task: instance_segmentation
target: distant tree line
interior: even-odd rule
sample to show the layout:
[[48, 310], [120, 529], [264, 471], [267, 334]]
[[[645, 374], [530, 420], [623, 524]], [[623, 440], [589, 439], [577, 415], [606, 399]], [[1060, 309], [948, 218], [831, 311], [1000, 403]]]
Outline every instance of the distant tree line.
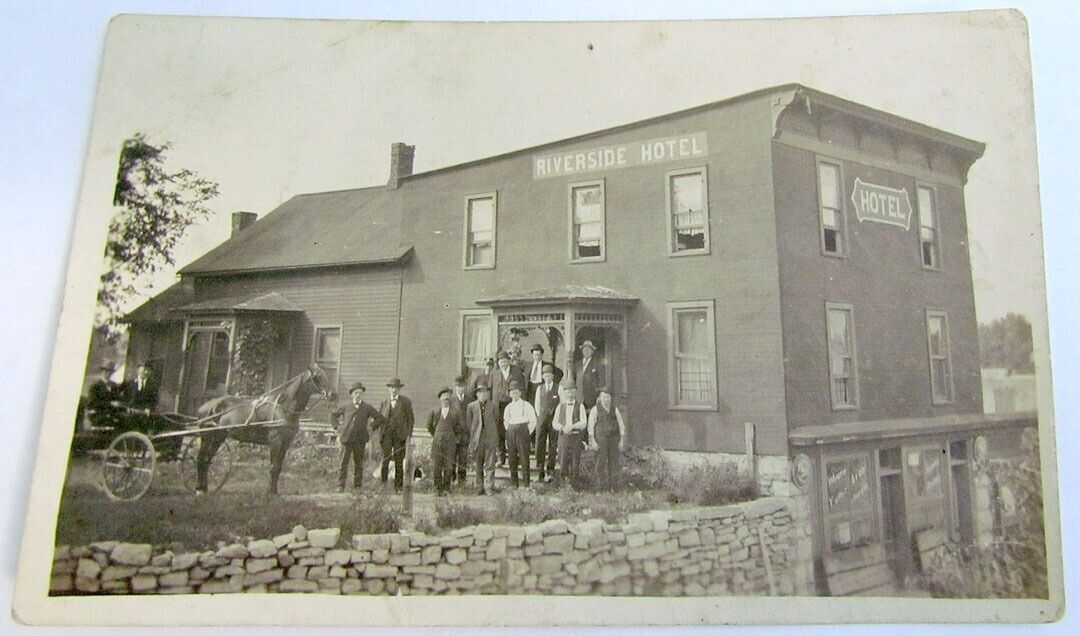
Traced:
[[990, 323], [979, 325], [980, 362], [983, 368], [1006, 368], [1009, 374], [1034, 374], [1032, 328], [1030, 322], [1022, 315], [1011, 313]]

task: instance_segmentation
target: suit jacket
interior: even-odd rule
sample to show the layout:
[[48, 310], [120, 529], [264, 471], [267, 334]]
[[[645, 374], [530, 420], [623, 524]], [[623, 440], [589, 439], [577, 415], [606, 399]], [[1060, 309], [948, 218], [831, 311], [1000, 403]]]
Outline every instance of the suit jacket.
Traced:
[[497, 368], [491, 373], [491, 391], [492, 395], [491, 399], [497, 402], [506, 403], [511, 401], [508, 391], [510, 382], [517, 380], [524, 394], [526, 387], [524, 378], [519, 371], [515, 370], [512, 365], [509, 370], [508, 377], [504, 379], [502, 371]]
[[474, 400], [466, 390], [464, 397], [459, 399], [456, 392], [451, 394], [450, 403], [452, 408], [458, 412], [459, 418], [462, 424], [462, 433], [459, 438], [459, 443], [464, 444], [468, 442], [468, 431], [464, 424], [466, 420], [466, 412], [467, 406]]
[[549, 426], [555, 410], [559, 403], [559, 387], [558, 383], [553, 382], [550, 392], [545, 389], [543, 384], [538, 385], [534, 401], [534, 405], [536, 409], [539, 426]]
[[428, 431], [433, 437], [450, 436], [456, 441], [462, 436], [464, 429], [463, 418], [461, 412], [457, 410], [452, 406], [448, 409], [447, 417], [442, 416], [442, 407], [440, 406], [433, 409], [429, 414], [427, 425]]
[[467, 394], [468, 400], [472, 401], [476, 399], [475, 392], [477, 386], [482, 381], [490, 387], [492, 383], [492, 375], [481, 371], [471, 378], [468, 385]]
[[499, 407], [495, 399], [489, 399], [483, 406], [478, 400], [469, 404], [466, 410], [466, 424], [470, 434], [469, 451], [470, 455], [475, 454], [482, 443], [493, 447], [498, 445], [498, 433], [496, 424], [499, 411]]
[[385, 422], [384, 416], [372, 406], [365, 401], [358, 408], [351, 402], [337, 409], [331, 413], [331, 419], [337, 431], [338, 439], [343, 446], [366, 445], [369, 439], [368, 422], [374, 420], [377, 427]]
[[385, 419], [385, 423], [381, 427], [381, 443], [384, 447], [394, 442], [402, 443], [411, 437], [414, 425], [414, 415], [411, 400], [400, 394], [397, 399], [395, 408], [390, 408], [391, 403], [389, 398], [382, 401], [379, 411]]
[[590, 362], [587, 368], [583, 370], [580, 363], [576, 365], [575, 370], [576, 370], [575, 377], [581, 396], [581, 401], [589, 408], [595, 404], [598, 391], [606, 383], [606, 371], [603, 363], [598, 360], [594, 357]]
[[123, 399], [131, 408], [156, 410], [159, 396], [159, 388], [156, 382], [149, 380], [139, 390], [137, 379], [133, 379], [122, 384], [120, 391]]

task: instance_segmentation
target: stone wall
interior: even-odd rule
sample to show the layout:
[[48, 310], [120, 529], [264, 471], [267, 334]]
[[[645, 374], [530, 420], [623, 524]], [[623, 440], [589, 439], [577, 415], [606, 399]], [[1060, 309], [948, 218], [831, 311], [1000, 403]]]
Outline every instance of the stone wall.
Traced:
[[808, 522], [788, 499], [769, 497], [750, 502], [717, 507], [683, 508], [630, 515], [624, 523], [548, 521], [532, 526], [475, 526], [455, 530], [439, 537], [420, 533], [356, 535], [345, 541], [339, 529], [307, 530], [299, 526], [291, 533], [207, 551], [177, 554], [155, 550], [151, 545], [101, 542], [79, 547], [58, 546], [54, 559], [50, 594], [155, 593], [319, 592], [337, 594], [541, 594], [662, 595], [789, 595], [813, 593], [813, 562], [801, 545]]

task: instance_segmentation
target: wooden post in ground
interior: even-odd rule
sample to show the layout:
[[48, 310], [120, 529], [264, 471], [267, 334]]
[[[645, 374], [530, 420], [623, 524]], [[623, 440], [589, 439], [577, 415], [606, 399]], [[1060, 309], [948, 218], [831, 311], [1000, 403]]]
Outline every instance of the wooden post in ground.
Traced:
[[407, 441], [405, 451], [405, 457], [403, 463], [402, 477], [403, 481], [403, 505], [402, 512], [404, 516], [411, 517], [413, 509], [413, 439], [410, 437]]
[[746, 462], [747, 470], [750, 476], [756, 478], [755, 432], [754, 424], [750, 422], [745, 422], [745, 442]]

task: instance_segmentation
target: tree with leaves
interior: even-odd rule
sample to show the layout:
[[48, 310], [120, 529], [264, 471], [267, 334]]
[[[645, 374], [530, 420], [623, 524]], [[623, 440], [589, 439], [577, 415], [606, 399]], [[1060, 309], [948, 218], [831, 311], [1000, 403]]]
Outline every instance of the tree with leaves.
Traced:
[[1006, 368], [1009, 374], [1034, 374], [1032, 328], [1030, 322], [1022, 315], [1010, 313], [988, 324], [980, 324], [979, 331], [981, 366], [985, 368]]
[[121, 307], [144, 287], [146, 278], [165, 267], [174, 265], [173, 250], [191, 225], [208, 217], [212, 213], [207, 203], [218, 195], [218, 184], [202, 178], [187, 168], [171, 173], [164, 164], [170, 143], [154, 145], [140, 132], [125, 141], [121, 149], [113, 202], [115, 213], [110, 224], [105, 251], [105, 271], [102, 275], [98, 299], [97, 325], [112, 339], [118, 334], [117, 322], [121, 315]]

